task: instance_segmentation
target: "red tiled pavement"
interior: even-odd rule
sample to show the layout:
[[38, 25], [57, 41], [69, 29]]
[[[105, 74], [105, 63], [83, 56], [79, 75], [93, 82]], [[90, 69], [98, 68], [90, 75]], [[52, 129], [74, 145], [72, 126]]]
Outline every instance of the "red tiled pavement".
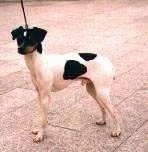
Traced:
[[110, 58], [116, 68], [116, 79], [112, 87], [112, 102], [119, 111], [123, 121], [123, 132], [120, 138], [111, 138], [109, 135], [110, 122], [106, 127], [101, 127], [94, 125], [100, 116], [100, 110], [95, 102], [88, 95], [85, 91], [85, 87], [80, 86], [79, 82], [72, 84], [69, 88], [53, 94], [53, 101], [49, 108], [49, 124], [47, 130], [48, 139], [39, 144], [32, 143], [32, 136], [30, 132], [34, 122], [38, 115], [36, 101], [35, 103], [36, 93], [30, 79], [28, 71], [24, 63], [23, 57], [18, 55], [16, 49], [16, 43], [12, 41], [10, 33], [12, 29], [16, 28], [24, 23], [20, 6], [18, 3], [0, 3], [0, 70], [0, 137], [0, 152], [146, 152], [148, 149], [148, 84], [148, 55], [147, 51], [148, 45], [148, 0], [120, 0], [116, 1], [110, 0], [81, 0], [79, 1], [57, 1], [27, 2], [25, 5], [29, 25], [42, 27], [48, 30], [48, 34], [44, 42], [44, 51], [62, 53], [72, 51], [76, 52], [81, 51], [97, 52]]

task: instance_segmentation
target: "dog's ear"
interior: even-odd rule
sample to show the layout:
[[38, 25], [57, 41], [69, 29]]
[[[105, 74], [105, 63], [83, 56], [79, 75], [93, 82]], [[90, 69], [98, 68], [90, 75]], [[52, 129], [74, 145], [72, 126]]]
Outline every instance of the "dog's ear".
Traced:
[[33, 35], [36, 41], [38, 42], [42, 42], [44, 39], [47, 33], [47, 31], [43, 29], [35, 27], [33, 29]]
[[42, 44], [40, 42], [37, 47], [37, 51], [41, 54], [42, 54]]
[[11, 32], [12, 38], [14, 40], [21, 35], [25, 34], [24, 33], [24, 29], [21, 25], [20, 27], [16, 29]]

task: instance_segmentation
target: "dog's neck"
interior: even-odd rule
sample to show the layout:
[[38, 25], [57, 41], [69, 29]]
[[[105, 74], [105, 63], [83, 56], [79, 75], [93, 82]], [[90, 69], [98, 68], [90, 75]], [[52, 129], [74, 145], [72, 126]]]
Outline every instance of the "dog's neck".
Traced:
[[36, 49], [35, 51], [29, 54], [27, 54], [24, 56], [26, 64], [32, 76], [33, 75], [34, 75], [38, 68], [40, 63], [42, 62], [42, 54], [38, 53]]

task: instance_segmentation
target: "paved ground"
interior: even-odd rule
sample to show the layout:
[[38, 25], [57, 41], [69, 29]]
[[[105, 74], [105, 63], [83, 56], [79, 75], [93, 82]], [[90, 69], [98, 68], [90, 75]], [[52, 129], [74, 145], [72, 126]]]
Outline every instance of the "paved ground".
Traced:
[[107, 56], [111, 59], [117, 70], [117, 77], [112, 87], [112, 102], [121, 114], [123, 122], [123, 132], [121, 137], [117, 138], [111, 138], [109, 129], [111, 125], [110, 120], [107, 126], [100, 127], [95, 125], [100, 116], [100, 110], [95, 102], [87, 94], [84, 88], [78, 83], [73, 84], [67, 89], [53, 95], [53, 101], [49, 109], [49, 123], [47, 131], [48, 138], [43, 142], [39, 144], [32, 143], [32, 136], [30, 132], [34, 122], [38, 115], [36, 101], [35, 103], [36, 94], [30, 80], [27, 68], [24, 64], [23, 57], [18, 55], [16, 51], [16, 43], [11, 40], [10, 31], [24, 22], [19, 4], [0, 4], [0, 82], [0, 152], [91, 152], [146, 152], [148, 149], [148, 50], [148, 0], [123, 0], [109, 1], [101, 0], [100, 1], [88, 0], [84, 1], [74, 1], [26, 3], [26, 8], [29, 24], [42, 27], [48, 30], [48, 34], [44, 43], [45, 50], [49, 52], [57, 52], [62, 53], [72, 51], [88, 51], [92, 52], [94, 51]]

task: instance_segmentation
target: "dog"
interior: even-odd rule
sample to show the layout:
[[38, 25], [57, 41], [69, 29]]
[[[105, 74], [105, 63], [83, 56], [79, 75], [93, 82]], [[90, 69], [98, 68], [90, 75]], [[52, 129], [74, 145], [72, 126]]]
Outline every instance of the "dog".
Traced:
[[110, 93], [111, 85], [115, 76], [115, 71], [113, 66], [111, 62], [107, 58], [102, 56], [95, 53], [69, 53], [61, 55], [59, 54], [47, 54], [42, 51], [42, 42], [47, 34], [46, 30], [36, 27], [25, 29], [21, 26], [16, 29], [11, 32], [13, 40], [17, 40], [18, 49], [18, 53], [24, 56], [25, 61], [31, 75], [32, 81], [37, 91], [38, 95], [38, 102], [40, 109], [41, 120], [39, 128], [33, 131], [32, 133], [35, 134], [34, 142], [39, 142], [44, 139], [45, 129], [47, 125], [47, 114], [48, 106], [51, 101], [51, 92], [55, 92], [63, 89], [67, 87], [74, 81], [81, 81], [82, 85], [86, 85], [86, 89], [87, 91], [99, 105], [102, 113], [102, 118], [95, 124], [102, 125], [106, 124], [106, 113], [110, 114], [113, 121], [114, 126], [110, 136], [117, 137], [121, 134], [121, 128], [120, 128], [118, 115], [116, 109], [111, 105], [110, 98]]

